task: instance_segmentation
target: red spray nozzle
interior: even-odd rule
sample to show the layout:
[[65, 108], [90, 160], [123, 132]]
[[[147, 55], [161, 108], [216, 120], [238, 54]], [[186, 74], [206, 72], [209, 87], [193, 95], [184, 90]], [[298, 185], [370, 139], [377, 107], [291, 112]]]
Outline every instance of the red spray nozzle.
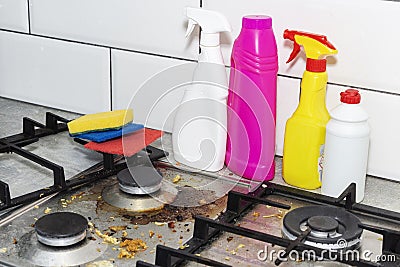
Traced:
[[286, 63], [290, 62], [297, 56], [300, 51], [300, 45], [306, 46], [306, 45], [310, 46], [308, 49], [305, 46], [307, 57], [309, 58], [318, 59], [318, 54], [324, 54], [325, 51], [319, 52], [321, 51], [317, 51], [316, 55], [313, 54], [315, 53], [309, 53], [313, 55], [311, 56], [307, 55], [307, 50], [318, 50], [320, 49], [316, 47], [312, 47], [311, 48], [311, 44], [303, 42], [299, 43], [298, 44], [299, 40], [296, 40], [295, 36], [303, 37], [307, 37], [304, 39], [312, 39], [316, 41], [327, 48], [328, 48], [329, 51], [333, 50], [337, 52], [335, 47], [328, 41], [326, 36], [304, 32], [299, 31], [289, 30], [286, 29], [284, 32], [283, 37], [294, 42], [294, 47], [292, 52], [287, 62]]

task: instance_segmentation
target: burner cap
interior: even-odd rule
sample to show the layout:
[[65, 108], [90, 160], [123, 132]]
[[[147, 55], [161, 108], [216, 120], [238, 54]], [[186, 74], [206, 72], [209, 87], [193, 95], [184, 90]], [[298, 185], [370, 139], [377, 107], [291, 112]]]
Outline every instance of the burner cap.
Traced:
[[159, 190], [161, 186], [162, 179], [162, 175], [156, 170], [152, 167], [144, 166], [137, 166], [129, 169], [127, 168], [121, 171], [117, 175], [117, 179], [119, 183], [121, 190], [129, 194], [150, 194], [155, 192]]
[[307, 224], [312, 230], [324, 232], [331, 232], [335, 230], [339, 227], [339, 223], [334, 218], [327, 216], [312, 216], [314, 217], [310, 217], [307, 221]]
[[88, 226], [88, 222], [84, 216], [75, 213], [69, 212], [58, 212], [42, 216], [35, 224], [35, 228], [39, 242], [47, 245], [54, 246], [66, 246], [74, 244], [82, 240], [86, 237], [86, 231]]
[[[342, 208], [322, 206], [308, 206], [295, 209], [286, 214], [283, 220], [283, 234], [290, 239], [295, 239], [302, 234], [304, 227], [311, 227], [312, 233], [306, 237], [306, 244], [320, 247], [324, 245], [329, 245], [329, 248], [336, 249], [343, 249], [343, 247], [338, 247], [336, 246], [339, 240], [346, 240], [349, 248], [359, 244], [362, 230], [359, 226], [361, 222], [356, 216]], [[313, 235], [314, 230], [317, 234], [328, 233], [325, 235]]]

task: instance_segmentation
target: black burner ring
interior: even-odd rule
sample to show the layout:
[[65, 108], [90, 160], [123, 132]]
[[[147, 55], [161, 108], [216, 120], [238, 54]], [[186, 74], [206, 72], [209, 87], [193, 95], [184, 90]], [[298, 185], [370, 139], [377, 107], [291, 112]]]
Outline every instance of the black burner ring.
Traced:
[[327, 216], [312, 216], [314, 217], [310, 217], [307, 221], [307, 225], [313, 230], [321, 232], [330, 232], [334, 231], [339, 228], [339, 224], [334, 218]]
[[117, 179], [119, 183], [125, 186], [132, 187], [151, 187], [159, 185], [162, 181], [163, 177], [157, 170], [152, 167], [144, 166], [137, 166], [135, 167], [127, 168], [121, 171], [117, 175]]
[[63, 238], [74, 237], [81, 234], [87, 230], [88, 226], [88, 222], [86, 218], [79, 214], [74, 213], [70, 212], [57, 212], [50, 214], [46, 215], [37, 220], [35, 224], [35, 229], [38, 235], [49, 238]]
[[338, 226], [336, 231], [340, 236], [334, 237], [328, 237], [326, 238], [307, 235], [306, 240], [317, 243], [334, 244], [340, 239], [343, 239], [349, 242], [360, 238], [363, 230], [359, 226], [361, 222], [355, 215], [342, 208], [337, 207], [317, 206], [307, 206], [294, 209], [286, 214], [283, 220], [284, 228], [291, 234], [297, 237], [303, 233], [301, 226], [308, 222], [309, 219], [316, 216], [327, 216], [338, 222]]

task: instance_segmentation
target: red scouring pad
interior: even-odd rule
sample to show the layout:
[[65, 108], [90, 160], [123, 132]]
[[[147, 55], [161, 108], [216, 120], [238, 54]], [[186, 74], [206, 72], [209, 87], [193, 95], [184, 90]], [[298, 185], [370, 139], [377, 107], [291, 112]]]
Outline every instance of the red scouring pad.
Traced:
[[163, 132], [158, 130], [144, 128], [128, 135], [126, 135], [120, 138], [100, 143], [92, 142], [87, 143], [84, 147], [88, 149], [110, 154], [123, 155], [128, 157], [133, 155], [140, 151], [147, 146], [162, 136]]

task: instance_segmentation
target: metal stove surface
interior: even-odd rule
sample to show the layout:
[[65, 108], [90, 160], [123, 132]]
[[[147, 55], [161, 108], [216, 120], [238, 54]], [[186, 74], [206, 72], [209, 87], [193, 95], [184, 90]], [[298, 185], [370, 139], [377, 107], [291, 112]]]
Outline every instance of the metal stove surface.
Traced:
[[[226, 207], [226, 192], [232, 188], [232, 184], [212, 178], [194, 174], [186, 173], [176, 170], [161, 167], [157, 169], [163, 174], [165, 180], [176, 186], [178, 193], [176, 198], [172, 204], [178, 207], [172, 207], [168, 206], [155, 213], [133, 215], [126, 210], [106, 204], [101, 193], [117, 183], [116, 176], [105, 179], [93, 185], [74, 191], [63, 193], [38, 206], [34, 207], [23, 215], [0, 227], [0, 266], [54, 266], [69, 266], [65, 264], [73, 261], [68, 259], [68, 255], [73, 256], [87, 254], [87, 263], [80, 262], [79, 266], [90, 266], [89, 263], [106, 262], [112, 266], [134, 266], [138, 259], [154, 263], [155, 249], [158, 243], [177, 248], [186, 242], [192, 236], [193, 224], [192, 215], [198, 214], [212, 218], [216, 218]], [[59, 263], [43, 258], [47, 256], [60, 254], [55, 249], [48, 249], [42, 244], [35, 242], [34, 225], [37, 219], [47, 214], [61, 211], [79, 213], [89, 220], [89, 236], [83, 241], [87, 243], [85, 250], [80, 252], [73, 249], [67, 249], [61, 255]], [[114, 244], [113, 237], [119, 241], [125, 238], [140, 239], [146, 242], [147, 249], [136, 253], [135, 258], [117, 258], [121, 251], [119, 244]], [[179, 182], [173, 184], [173, 180], [178, 174], [180, 178]], [[111, 233], [110, 240], [102, 234]], [[115, 226], [116, 231], [109, 230]], [[32, 260], [40, 256], [41, 259]], [[106, 239], [106, 244], [102, 243]]]
[[[229, 233], [223, 233], [199, 254], [203, 257], [213, 259], [217, 259], [221, 262], [233, 266], [277, 266], [273, 263], [277, 258], [277, 253], [284, 250], [284, 247], [275, 246], [256, 240]], [[237, 221], [236, 225], [253, 230], [278, 236], [282, 236], [283, 216], [290, 211], [264, 205], [256, 205], [253, 209], [242, 218]], [[361, 239], [361, 246], [358, 250], [362, 259], [370, 259], [374, 262], [381, 255], [382, 247], [382, 239], [381, 235], [365, 230], [364, 229]], [[282, 262], [280, 266], [348, 266], [348, 265], [336, 262], [326, 261], [299, 261], [294, 261]], [[292, 210], [300, 207], [311, 206], [311, 204], [293, 199], [289, 200], [279, 196], [274, 196], [267, 199], [290, 205]], [[383, 223], [382, 221], [367, 219], [359, 217], [362, 223], [366, 223], [374, 225], [378, 225], [399, 231], [400, 226], [394, 223]], [[186, 266], [201, 266], [196, 263], [189, 262]], [[400, 259], [397, 259], [397, 264], [400, 264]], [[293, 259], [297, 255], [293, 255]]]

